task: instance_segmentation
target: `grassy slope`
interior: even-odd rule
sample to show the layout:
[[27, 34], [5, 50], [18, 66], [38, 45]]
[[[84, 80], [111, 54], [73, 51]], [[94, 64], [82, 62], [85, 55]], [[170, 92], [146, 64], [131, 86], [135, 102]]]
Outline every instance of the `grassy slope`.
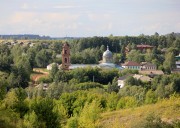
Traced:
[[167, 100], [159, 101], [158, 103], [149, 105], [145, 105], [140, 107], [128, 109], [118, 110], [120, 111], [107, 112], [102, 114], [102, 117], [99, 122], [100, 122], [101, 126], [103, 126], [103, 128], [129, 128], [134, 126], [144, 120], [147, 116], [148, 115], [154, 113], [154, 114], [159, 116], [161, 119], [162, 120], [170, 123], [175, 120], [180, 120], [180, 97], [176, 98], [172, 98]]

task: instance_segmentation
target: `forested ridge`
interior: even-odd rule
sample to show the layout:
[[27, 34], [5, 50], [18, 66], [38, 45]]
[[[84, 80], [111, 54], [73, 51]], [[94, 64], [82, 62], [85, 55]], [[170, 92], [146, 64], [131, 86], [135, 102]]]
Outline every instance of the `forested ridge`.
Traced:
[[[124, 37], [110, 35], [109, 37], [93, 37], [68, 40], [28, 40], [28, 42], [33, 43], [33, 46], [16, 43], [16, 45], [7, 44], [4, 39], [0, 44], [0, 126], [3, 128], [12, 128], [16, 127], [23, 128], [57, 128], [61, 127], [74, 128], [87, 128], [106, 127], [100, 122], [103, 117], [102, 113], [111, 112], [118, 110], [138, 108], [143, 106], [156, 104], [163, 105], [161, 102], [169, 102], [173, 105], [172, 101], [177, 102], [174, 106], [174, 111], [178, 114], [172, 118], [170, 123], [162, 120], [163, 115], [153, 115], [149, 124], [147, 122], [149, 115], [147, 115], [147, 119], [142, 120], [144, 125], [135, 124], [139, 127], [166, 127], [175, 128], [180, 126], [179, 119], [180, 116], [179, 111], [180, 73], [170, 73], [175, 67], [175, 56], [179, 55], [180, 51], [180, 38], [174, 33], [164, 36], [157, 33], [151, 36], [146, 35], [134, 36], [122, 36]], [[140, 62], [146, 61], [157, 65], [157, 68], [164, 71], [164, 75], [155, 76], [151, 82], [145, 82], [129, 77], [126, 81], [126, 86], [120, 89], [117, 85], [117, 81], [118, 77], [130, 74], [138, 74], [138, 70], [124, 70], [120, 71], [116, 69], [110, 70], [106, 70], [98, 68], [79, 68], [67, 71], [59, 70], [57, 66], [53, 65], [52, 69], [47, 77], [43, 77], [35, 83], [31, 79], [33, 74], [38, 72], [32, 70], [35, 68], [46, 68], [47, 65], [54, 62], [61, 64], [61, 56], [62, 46], [65, 41], [69, 43], [71, 50], [71, 64], [97, 64], [102, 59], [102, 55], [105, 50], [107, 45], [112, 52], [114, 63], [119, 64], [129, 60]], [[136, 49], [136, 44], [146, 44], [154, 46], [153, 50], [148, 50], [144, 52], [141, 52]], [[44, 83], [49, 85], [47, 90], [44, 90]], [[129, 48], [129, 54], [125, 53], [125, 48]], [[155, 121], [159, 123], [152, 123]]]

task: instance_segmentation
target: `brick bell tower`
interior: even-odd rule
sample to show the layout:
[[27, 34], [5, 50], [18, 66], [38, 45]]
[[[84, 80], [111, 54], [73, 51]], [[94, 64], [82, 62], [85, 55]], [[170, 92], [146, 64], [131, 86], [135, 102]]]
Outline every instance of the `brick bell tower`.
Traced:
[[62, 58], [62, 69], [65, 70], [69, 70], [70, 62], [70, 48], [68, 43], [66, 41], [64, 45], [63, 44], [62, 54], [61, 52]]

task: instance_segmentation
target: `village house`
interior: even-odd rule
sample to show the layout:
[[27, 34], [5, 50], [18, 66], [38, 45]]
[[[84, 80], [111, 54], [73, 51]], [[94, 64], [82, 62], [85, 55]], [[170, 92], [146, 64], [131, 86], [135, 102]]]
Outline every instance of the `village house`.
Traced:
[[[136, 50], [138, 50], [142, 52], [146, 52], [148, 49], [151, 50], [155, 47], [150, 45], [140, 44], [142, 45], [136, 45]], [[131, 50], [127, 47], [125, 47], [125, 52], [127, 55], [130, 51]]]
[[176, 63], [176, 69], [180, 69], [180, 54], [177, 56], [175, 56], [175, 61], [176, 59], [175, 65]]
[[142, 51], [140, 52], [144, 52], [148, 50], [148, 49], [151, 50], [155, 47], [152, 47], [154, 46], [148, 45], [140, 44], [142, 45], [138, 45], [137, 44], [136, 49]]
[[132, 76], [138, 80], [140, 80], [144, 82], [151, 82], [152, 78], [151, 78], [148, 76], [137, 74], [136, 74]]
[[154, 64], [147, 62], [141, 62], [141, 70], [157, 70], [157, 66]]
[[163, 75], [165, 73], [161, 70], [141, 70], [140, 69], [139, 74], [146, 75], [147, 75], [152, 78], [155, 76], [159, 75]]
[[121, 88], [123, 88], [125, 84], [125, 80], [130, 76], [133, 76], [133, 74], [128, 74], [130, 75], [126, 75], [118, 78], [118, 86]]
[[141, 64], [137, 63], [138, 62], [129, 61], [127, 62], [126, 62], [123, 64], [122, 65], [123, 68], [128, 69], [141, 70]]
[[137, 74], [128, 74], [130, 75], [126, 75], [118, 78], [118, 85], [121, 89], [122, 88], [125, 86], [125, 82], [127, 78], [131, 76], [136, 79], [139, 80], [140, 80], [144, 82], [151, 82], [152, 78], [151, 78], [148, 76]]
[[52, 64], [47, 65], [47, 70], [51, 70], [53, 65], [56, 64], [59, 69], [59, 64], [55, 63], [50, 63]]

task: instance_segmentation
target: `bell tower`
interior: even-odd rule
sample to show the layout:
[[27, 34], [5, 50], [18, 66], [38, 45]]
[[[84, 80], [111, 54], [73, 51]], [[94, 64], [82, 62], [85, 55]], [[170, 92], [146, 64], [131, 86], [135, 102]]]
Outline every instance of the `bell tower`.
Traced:
[[62, 69], [65, 70], [69, 70], [70, 62], [70, 48], [68, 43], [67, 42], [63, 45], [62, 54], [61, 52], [62, 58]]

